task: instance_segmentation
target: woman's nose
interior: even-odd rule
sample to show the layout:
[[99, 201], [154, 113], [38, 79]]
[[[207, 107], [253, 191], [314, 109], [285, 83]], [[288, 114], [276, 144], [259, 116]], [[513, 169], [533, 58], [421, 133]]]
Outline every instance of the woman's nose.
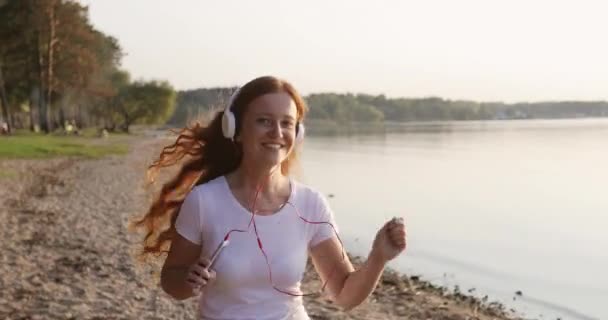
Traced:
[[282, 129], [280, 125], [280, 122], [277, 121], [272, 123], [270, 133], [272, 137], [276, 137], [281, 138], [282, 136]]

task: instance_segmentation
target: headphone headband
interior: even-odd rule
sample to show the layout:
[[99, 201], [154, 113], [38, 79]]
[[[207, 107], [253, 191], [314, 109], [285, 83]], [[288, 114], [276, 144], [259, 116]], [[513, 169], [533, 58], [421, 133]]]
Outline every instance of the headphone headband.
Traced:
[[237, 87], [236, 90], [233, 91], [231, 95], [228, 103], [225, 107], [224, 112], [229, 111], [231, 112], [232, 105], [233, 105], [237, 97], [240, 92], [240, 87]]

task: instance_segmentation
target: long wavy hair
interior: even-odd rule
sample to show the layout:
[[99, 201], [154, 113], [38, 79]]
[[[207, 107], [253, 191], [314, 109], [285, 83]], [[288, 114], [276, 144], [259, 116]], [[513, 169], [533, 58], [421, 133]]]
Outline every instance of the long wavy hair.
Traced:
[[[241, 164], [242, 152], [240, 146], [222, 135], [222, 117], [223, 111], [219, 111], [206, 126], [198, 123], [182, 129], [178, 134], [176, 141], [172, 144], [163, 148], [158, 159], [147, 169], [147, 177], [149, 182], [153, 183], [160, 169], [184, 163], [177, 175], [164, 184], [159, 193], [148, 210], [143, 217], [134, 220], [131, 225], [136, 230], [143, 229], [145, 233], [143, 240], [143, 247], [139, 254], [140, 259], [145, 260], [151, 256], [157, 257], [167, 252], [176, 234], [175, 223], [180, 208], [185, 198], [194, 186], [205, 183], [235, 170]], [[230, 109], [234, 113], [236, 120], [236, 134], [238, 134], [243, 116], [251, 102], [260, 96], [271, 93], [284, 92], [291, 96], [297, 107], [297, 120], [302, 123], [307, 109], [304, 100], [292, 85], [286, 81], [272, 76], [265, 76], [254, 79], [243, 86], [240, 90]], [[287, 159], [281, 165], [282, 174], [288, 175], [297, 158], [297, 148], [293, 148]]]

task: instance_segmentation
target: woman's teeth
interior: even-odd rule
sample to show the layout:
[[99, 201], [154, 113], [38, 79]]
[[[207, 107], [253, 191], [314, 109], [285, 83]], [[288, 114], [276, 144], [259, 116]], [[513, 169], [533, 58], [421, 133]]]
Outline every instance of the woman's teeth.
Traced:
[[272, 144], [266, 143], [262, 145], [264, 146], [264, 147], [272, 149], [277, 150], [281, 148], [281, 145], [279, 144]]

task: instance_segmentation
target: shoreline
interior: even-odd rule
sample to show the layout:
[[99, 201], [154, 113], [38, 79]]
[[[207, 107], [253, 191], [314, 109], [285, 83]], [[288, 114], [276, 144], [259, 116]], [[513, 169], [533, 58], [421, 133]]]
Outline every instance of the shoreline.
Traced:
[[[435, 285], [416, 275], [408, 275], [386, 266], [376, 289], [365, 303], [349, 312], [351, 316], [343, 319], [467, 319], [520, 319], [513, 310], [509, 310], [500, 302], [484, 300], [459, 292], [455, 292], [445, 287]], [[334, 317], [345, 317], [349, 314], [337, 309], [329, 299], [305, 299], [309, 313], [313, 319], [334, 319]], [[303, 284], [303, 288], [320, 286], [320, 282], [313, 268], [308, 268], [305, 277], [307, 281]], [[364, 262], [363, 257], [348, 255], [356, 268]]]
[[[159, 140], [136, 137], [131, 140], [131, 151], [125, 156], [111, 156], [96, 160], [86, 160], [71, 158], [56, 158], [49, 160], [0, 160], [0, 168], [15, 173], [0, 179], [0, 218], [7, 222], [0, 229], [4, 239], [0, 247], [4, 254], [0, 260], [0, 284], [6, 289], [0, 300], [0, 319], [44, 319], [48, 318], [79, 319], [193, 319], [196, 313], [195, 300], [177, 301], [167, 296], [155, 282], [150, 268], [138, 266], [133, 255], [133, 245], [139, 241], [141, 235], [129, 233], [126, 228], [128, 220], [145, 209], [152, 195], [142, 187], [145, 166], [160, 151]], [[311, 319], [505, 319], [520, 319], [505, 310], [504, 306], [436, 286], [415, 276], [408, 276], [387, 267], [377, 288], [367, 301], [349, 312], [344, 312], [325, 297], [305, 297], [304, 302]], [[319, 281], [313, 269], [308, 267], [303, 283], [303, 292], [310, 288], [318, 288]], [[363, 261], [357, 257], [351, 257], [355, 266]]]

